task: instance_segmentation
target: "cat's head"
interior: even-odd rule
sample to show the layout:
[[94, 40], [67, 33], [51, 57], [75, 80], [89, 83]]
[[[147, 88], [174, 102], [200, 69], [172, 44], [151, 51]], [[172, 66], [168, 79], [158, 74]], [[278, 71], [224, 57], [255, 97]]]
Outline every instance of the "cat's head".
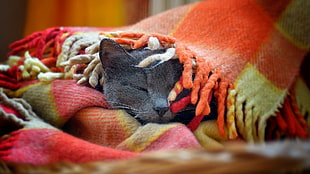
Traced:
[[150, 55], [164, 53], [165, 49], [155, 50], [151, 50], [146, 48], [142, 48], [134, 50], [130, 50], [126, 51], [123, 47], [111, 39], [106, 38], [101, 41], [99, 53], [104, 72], [104, 79], [103, 92], [108, 102], [113, 109], [125, 109], [130, 114], [142, 122], [155, 122], [160, 123], [167, 122], [174, 118], [174, 116], [169, 109], [168, 95], [180, 77], [182, 72], [182, 65], [176, 60], [170, 60], [160, 64], [153, 63], [146, 67], [138, 67], [139, 62]]

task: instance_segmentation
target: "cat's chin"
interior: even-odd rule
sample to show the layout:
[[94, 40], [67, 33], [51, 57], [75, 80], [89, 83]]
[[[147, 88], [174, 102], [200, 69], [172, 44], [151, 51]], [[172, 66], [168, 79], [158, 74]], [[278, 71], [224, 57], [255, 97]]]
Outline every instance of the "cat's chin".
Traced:
[[157, 115], [159, 114], [142, 115], [138, 115], [134, 117], [139, 121], [139, 122], [143, 124], [152, 123], [158, 123], [162, 124], [170, 122], [175, 116], [176, 115], [170, 112], [168, 112], [166, 113], [162, 116]]

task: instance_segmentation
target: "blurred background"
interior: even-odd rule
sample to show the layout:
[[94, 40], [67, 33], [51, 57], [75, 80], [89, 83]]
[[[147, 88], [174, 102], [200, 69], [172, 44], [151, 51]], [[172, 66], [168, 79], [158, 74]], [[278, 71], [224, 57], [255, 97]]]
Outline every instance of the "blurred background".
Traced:
[[50, 27], [61, 26], [84, 26], [107, 27], [112, 27], [128, 25], [135, 23], [146, 17], [159, 13], [166, 10], [190, 3], [195, 2], [200, 0], [112, 0], [33, 0], [1, 0], [0, 5], [0, 20], [1, 24], [0, 31], [0, 61], [4, 61], [9, 50], [8, 45], [13, 42], [22, 38], [36, 31], [43, 30]]

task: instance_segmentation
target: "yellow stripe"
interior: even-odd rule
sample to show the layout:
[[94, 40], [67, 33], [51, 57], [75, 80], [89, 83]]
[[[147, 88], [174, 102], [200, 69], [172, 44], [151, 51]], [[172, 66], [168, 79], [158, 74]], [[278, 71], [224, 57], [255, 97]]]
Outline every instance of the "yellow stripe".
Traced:
[[310, 48], [310, 19], [309, 21], [310, 13], [310, 1], [308, 0], [295, 0], [290, 3], [277, 22], [276, 21], [275, 27], [288, 39], [298, 47], [301, 49], [305, 50], [309, 50]]
[[38, 86], [42, 84], [42, 82], [37, 82], [39, 83], [36, 83], [29, 85], [26, 86], [18, 89], [19, 90], [14, 91], [10, 91], [10, 93], [8, 90], [8, 94], [10, 97], [19, 98], [20, 98], [25, 91], [36, 86]]
[[175, 127], [181, 124], [155, 124], [149, 123], [151, 124], [148, 124], [139, 128], [132, 136], [125, 140], [125, 143], [129, 149], [130, 150], [136, 152], [140, 152], [142, 151], [150, 145], [162, 135], [167, 131], [174, 127]]
[[128, 136], [132, 135], [133, 133], [137, 131], [137, 130], [141, 124], [135, 119], [126, 112], [123, 110], [117, 110], [116, 118], [120, 124], [122, 129], [123, 129], [125, 134]]
[[[250, 141], [259, 141], [263, 142], [265, 133], [266, 121], [270, 116], [274, 116], [276, 111], [281, 105], [287, 93], [287, 90], [282, 90], [278, 88], [254, 67], [252, 64], [248, 63], [240, 74], [237, 78], [234, 84], [236, 92], [236, 113], [237, 125], [238, 129], [243, 136]], [[258, 123], [258, 138], [256, 135], [256, 123]]]

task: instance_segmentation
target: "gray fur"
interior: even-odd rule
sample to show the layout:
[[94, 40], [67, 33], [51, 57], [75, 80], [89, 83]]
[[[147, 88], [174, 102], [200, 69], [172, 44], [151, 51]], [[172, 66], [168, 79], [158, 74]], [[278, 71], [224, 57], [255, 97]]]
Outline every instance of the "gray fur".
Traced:
[[169, 104], [167, 100], [168, 95], [174, 85], [180, 78], [182, 71], [182, 65], [176, 60], [172, 60], [159, 64], [153, 63], [146, 68], [137, 67], [138, 63], [149, 55], [161, 53], [165, 52], [165, 50], [150, 50], [145, 48], [141, 48], [136, 50], [125, 51], [118, 43], [110, 39], [103, 39], [100, 44], [100, 57], [104, 72], [105, 79], [103, 89], [104, 94], [112, 109], [124, 109], [134, 117], [143, 122], [153, 122], [162, 123], [167, 122], [174, 118], [175, 115], [170, 112], [169, 108]]

